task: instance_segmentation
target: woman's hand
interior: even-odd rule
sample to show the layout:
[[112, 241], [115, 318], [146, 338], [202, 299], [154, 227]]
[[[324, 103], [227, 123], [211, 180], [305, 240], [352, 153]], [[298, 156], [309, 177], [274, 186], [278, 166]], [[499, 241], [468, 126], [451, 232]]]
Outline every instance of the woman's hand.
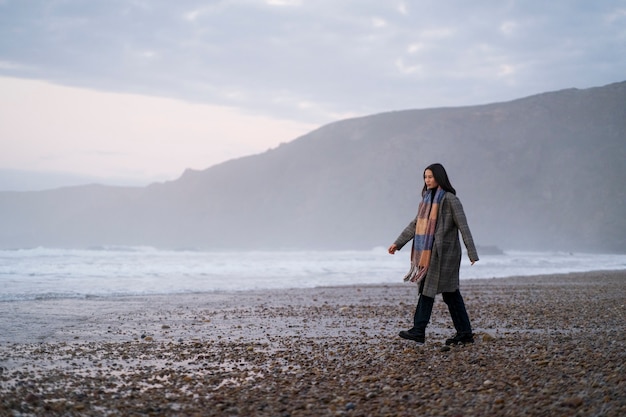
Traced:
[[397, 247], [395, 243], [391, 245], [388, 249], [388, 253], [394, 255], [397, 249]]

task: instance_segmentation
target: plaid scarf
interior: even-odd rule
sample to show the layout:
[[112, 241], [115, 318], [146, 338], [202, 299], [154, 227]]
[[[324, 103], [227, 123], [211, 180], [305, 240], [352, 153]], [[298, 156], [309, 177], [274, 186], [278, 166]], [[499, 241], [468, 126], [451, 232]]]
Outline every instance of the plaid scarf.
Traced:
[[416, 223], [416, 228], [411, 255], [411, 266], [410, 271], [404, 276], [404, 281], [420, 283], [426, 275], [429, 266], [434, 239], [436, 225], [439, 206], [446, 192], [439, 186], [433, 196], [432, 190], [427, 190], [422, 201], [419, 205]]

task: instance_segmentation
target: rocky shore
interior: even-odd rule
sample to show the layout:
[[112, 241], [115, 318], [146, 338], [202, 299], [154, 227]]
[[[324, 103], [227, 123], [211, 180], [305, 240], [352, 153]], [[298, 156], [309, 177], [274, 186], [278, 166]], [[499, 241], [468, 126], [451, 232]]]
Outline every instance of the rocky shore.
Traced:
[[0, 416], [482, 416], [626, 416], [626, 271], [462, 281], [462, 290], [476, 335], [474, 344], [446, 349], [443, 341], [454, 333], [444, 302], [437, 298], [425, 346], [398, 338], [397, 331], [409, 328], [417, 294], [412, 285], [358, 286], [294, 290], [93, 299], [23, 301], [0, 303]]

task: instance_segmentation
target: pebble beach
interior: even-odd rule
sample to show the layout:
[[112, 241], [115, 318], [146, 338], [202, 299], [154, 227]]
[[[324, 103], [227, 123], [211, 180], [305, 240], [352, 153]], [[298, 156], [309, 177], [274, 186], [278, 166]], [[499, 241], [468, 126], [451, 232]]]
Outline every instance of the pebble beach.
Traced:
[[398, 338], [398, 331], [410, 328], [418, 291], [411, 284], [328, 287], [288, 290], [43, 300], [0, 303], [0, 416], [470, 416], [626, 416], [626, 271], [604, 271], [557, 275], [471, 280], [461, 280], [461, 288], [475, 333], [475, 344], [446, 347], [444, 341], [455, 333], [445, 305], [438, 295], [424, 346]]

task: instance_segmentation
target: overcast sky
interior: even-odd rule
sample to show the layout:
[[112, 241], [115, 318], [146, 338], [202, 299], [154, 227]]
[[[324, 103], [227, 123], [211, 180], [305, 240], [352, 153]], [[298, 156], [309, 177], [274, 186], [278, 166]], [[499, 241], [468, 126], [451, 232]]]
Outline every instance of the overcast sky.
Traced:
[[600, 86], [626, 80], [626, 0], [474, 0], [399, 1], [361, 0], [228, 0], [218, 1], [160, 0], [0, 0], [0, 169], [67, 172], [111, 178], [174, 179], [186, 168], [202, 169], [232, 158], [264, 151], [335, 120], [395, 110], [480, 104], [509, 100], [558, 89]]

